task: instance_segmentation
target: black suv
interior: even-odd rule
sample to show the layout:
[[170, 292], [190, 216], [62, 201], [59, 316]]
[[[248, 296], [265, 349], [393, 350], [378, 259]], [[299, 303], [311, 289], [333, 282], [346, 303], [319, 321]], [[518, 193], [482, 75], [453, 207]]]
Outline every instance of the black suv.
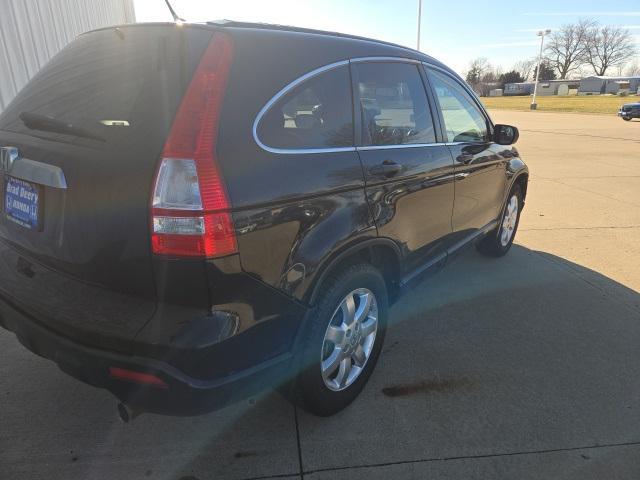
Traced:
[[621, 106], [618, 112], [618, 116], [620, 116], [623, 120], [628, 121], [634, 118], [640, 118], [640, 103], [631, 103], [629, 104], [625, 104]]
[[146, 24], [102, 29], [80, 36], [42, 69], [0, 117], [3, 212], [0, 219], [0, 322], [30, 350], [57, 363], [67, 374], [116, 394], [122, 416], [141, 411], [185, 415], [207, 412], [270, 386], [278, 386], [312, 412], [327, 416], [350, 404], [374, 370], [384, 340], [389, 304], [424, 274], [436, 270], [468, 243], [490, 256], [503, 256], [512, 244], [527, 190], [528, 171], [514, 146], [519, 133], [514, 126], [494, 125], [474, 94], [454, 72], [429, 56], [397, 45], [334, 33], [238, 22], [215, 22], [207, 24]]

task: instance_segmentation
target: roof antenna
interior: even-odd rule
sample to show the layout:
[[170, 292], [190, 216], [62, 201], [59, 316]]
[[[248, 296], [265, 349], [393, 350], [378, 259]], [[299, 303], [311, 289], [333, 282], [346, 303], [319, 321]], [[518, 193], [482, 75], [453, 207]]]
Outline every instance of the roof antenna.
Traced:
[[165, 2], [173, 18], [175, 23], [181, 23], [186, 22], [186, 20], [178, 16], [169, 1], [170, 0], [165, 0]]

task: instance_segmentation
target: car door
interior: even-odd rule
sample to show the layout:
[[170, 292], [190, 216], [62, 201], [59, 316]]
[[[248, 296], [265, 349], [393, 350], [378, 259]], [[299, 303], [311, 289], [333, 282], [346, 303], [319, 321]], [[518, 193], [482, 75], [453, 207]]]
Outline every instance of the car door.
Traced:
[[[221, 125], [218, 155], [234, 209], [233, 217], [242, 269], [266, 283], [302, 300], [309, 291], [323, 265], [340, 249], [348, 245], [375, 238], [377, 234], [365, 195], [362, 166], [354, 144], [352, 85], [348, 61], [341, 61], [327, 65], [316, 65], [317, 59], [312, 56], [306, 65], [295, 64], [288, 70], [274, 73], [259, 82], [242, 83], [246, 75], [240, 72], [230, 77], [230, 84], [237, 79], [237, 90], [225, 98], [225, 112]], [[255, 49], [246, 49], [242, 59], [250, 70], [257, 65], [268, 68], [270, 56], [263, 54], [258, 60]], [[255, 118], [237, 112], [247, 112], [261, 108]], [[253, 132], [247, 122], [253, 122]]]
[[462, 240], [489, 226], [499, 216], [507, 186], [507, 165], [510, 157], [504, 153], [504, 147], [491, 142], [491, 124], [488, 118], [474, 97], [462, 83], [452, 75], [429, 67], [427, 69], [430, 86], [437, 101], [443, 132], [454, 161], [455, 171], [455, 197], [452, 222], [455, 240]]
[[351, 61], [356, 104], [356, 118], [359, 122], [358, 150], [364, 169], [367, 198], [380, 236], [391, 238], [401, 246], [405, 260], [405, 272], [417, 271], [430, 260], [445, 258], [448, 237], [452, 232], [451, 219], [454, 198], [453, 179], [453, 161], [446, 146], [440, 143], [425, 85], [426, 78], [417, 62], [401, 61]]

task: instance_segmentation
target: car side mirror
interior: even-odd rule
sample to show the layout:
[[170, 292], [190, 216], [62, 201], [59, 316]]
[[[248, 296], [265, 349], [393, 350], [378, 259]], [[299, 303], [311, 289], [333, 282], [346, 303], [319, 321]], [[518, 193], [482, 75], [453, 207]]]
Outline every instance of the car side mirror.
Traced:
[[494, 126], [493, 137], [494, 142], [500, 145], [511, 145], [516, 143], [519, 137], [519, 132], [517, 128], [513, 126], [507, 125], [498, 124]]

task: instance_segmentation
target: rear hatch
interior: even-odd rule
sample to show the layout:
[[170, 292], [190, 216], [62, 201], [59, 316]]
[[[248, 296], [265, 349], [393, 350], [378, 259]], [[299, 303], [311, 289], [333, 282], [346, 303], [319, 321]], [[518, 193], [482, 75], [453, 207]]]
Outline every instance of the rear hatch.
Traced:
[[4, 147], [4, 159], [18, 154], [20, 158], [10, 168], [11, 159], [5, 161], [0, 180], [2, 207], [0, 214], [0, 295], [52, 330], [97, 346], [126, 350], [134, 336], [152, 316], [157, 306], [150, 243], [150, 197], [159, 157], [180, 102], [212, 34], [205, 28], [168, 25], [142, 25], [101, 30], [82, 35], [59, 54], [28, 84], [0, 117], [0, 147]]

